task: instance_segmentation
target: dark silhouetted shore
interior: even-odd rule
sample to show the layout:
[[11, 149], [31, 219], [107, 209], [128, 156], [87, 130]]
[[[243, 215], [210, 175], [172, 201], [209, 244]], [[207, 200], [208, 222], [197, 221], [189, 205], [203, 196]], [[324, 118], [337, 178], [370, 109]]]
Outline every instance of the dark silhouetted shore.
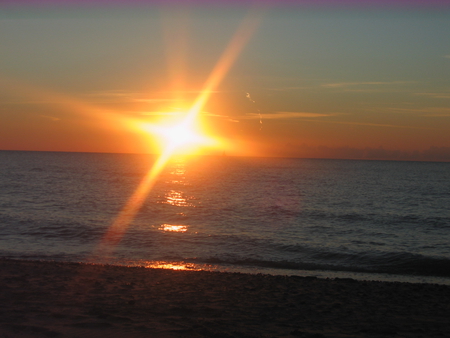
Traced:
[[348, 279], [329, 280], [312, 278], [195, 271], [180, 271], [66, 263], [0, 260], [0, 337], [227, 337], [450, 337], [450, 286], [439, 285], [356, 281]]

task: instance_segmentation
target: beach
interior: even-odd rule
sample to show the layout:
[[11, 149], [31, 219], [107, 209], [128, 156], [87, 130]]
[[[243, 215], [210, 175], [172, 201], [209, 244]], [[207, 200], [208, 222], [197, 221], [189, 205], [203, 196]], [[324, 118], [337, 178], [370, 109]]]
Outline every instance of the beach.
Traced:
[[350, 279], [320, 279], [312, 277], [276, 276], [271, 275], [158, 269], [73, 263], [11, 260], [3, 259], [0, 263], [1, 268], [0, 283], [0, 337], [249, 337], [450, 337], [450, 286], [431, 284], [416, 284], [392, 282], [357, 281]]

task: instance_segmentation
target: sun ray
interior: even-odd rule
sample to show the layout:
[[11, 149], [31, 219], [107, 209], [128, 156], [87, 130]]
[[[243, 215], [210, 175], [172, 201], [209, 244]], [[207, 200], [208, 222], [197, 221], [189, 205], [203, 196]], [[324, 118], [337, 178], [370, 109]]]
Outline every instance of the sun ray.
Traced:
[[[251, 37], [255, 32], [261, 21], [263, 16], [262, 7], [254, 7], [238, 28], [221, 56], [207, 79], [199, 95], [192, 106], [188, 111], [183, 120], [170, 131], [172, 133], [188, 130], [197, 118], [211, 94], [218, 86], [228, 72]], [[179, 146], [183, 143], [178, 139], [173, 139], [168, 144], [127, 202], [110, 227], [104, 236], [100, 248], [103, 253], [112, 251], [115, 244], [119, 243], [123, 235], [131, 222], [141, 207], [155, 183], [158, 176], [174, 153]]]
[[153, 166], [142, 180], [137, 188], [128, 200], [124, 207], [120, 212], [103, 237], [101, 244], [117, 244], [121, 239], [128, 225], [133, 219], [145, 200], [149, 192], [155, 183], [158, 176], [166, 164], [171, 155], [168, 151], [159, 156]]
[[191, 108], [189, 112], [190, 118], [195, 119], [196, 116], [201, 110], [212, 93], [223, 79], [230, 69], [243, 49], [257, 29], [261, 22], [263, 16], [262, 7], [255, 7], [243, 21], [239, 27], [225, 50], [210, 74], [204, 85], [200, 94]]
[[[103, 236], [98, 247], [94, 250], [93, 254], [106, 255], [112, 251], [122, 238], [128, 227], [142, 206], [162, 170], [178, 148], [186, 143], [207, 143], [212, 141], [206, 137], [192, 132], [193, 127], [197, 121], [203, 107], [233, 65], [247, 43], [256, 30], [262, 19], [263, 15], [262, 7], [254, 7], [249, 13], [238, 28], [205, 82], [200, 93], [181, 121], [170, 127], [157, 129], [154, 125], [150, 127], [156, 134], [160, 133], [169, 140], [162, 152], [118, 214]], [[32, 85], [23, 81], [2, 76], [0, 80], [0, 86], [12, 92], [19, 92], [28, 96], [77, 114], [99, 119], [106, 123], [117, 124], [136, 130], [142, 130], [142, 124], [141, 120], [122, 114], [117, 113], [112, 110], [102, 108], [67, 95]], [[178, 60], [180, 66], [182, 61]]]

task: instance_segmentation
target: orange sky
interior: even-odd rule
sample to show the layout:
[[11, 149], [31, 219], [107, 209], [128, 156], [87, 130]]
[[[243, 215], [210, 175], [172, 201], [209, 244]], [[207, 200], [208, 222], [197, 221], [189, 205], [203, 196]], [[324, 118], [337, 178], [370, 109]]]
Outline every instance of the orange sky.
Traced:
[[219, 145], [202, 149], [203, 154], [306, 157], [431, 160], [450, 161], [450, 36], [450, 10], [382, 8], [376, 11], [360, 8], [280, 8], [212, 7], [204, 10], [196, 7], [165, 8], [157, 5], [140, 7], [77, 7], [51, 8], [5, 7], [0, 16], [0, 42], [5, 51], [0, 57], [0, 150], [19, 150], [148, 153], [158, 152], [158, 139], [136, 126], [143, 122], [154, 123], [162, 119], [184, 116], [204, 90], [208, 91], [198, 110], [197, 117], [208, 134], [221, 141]]

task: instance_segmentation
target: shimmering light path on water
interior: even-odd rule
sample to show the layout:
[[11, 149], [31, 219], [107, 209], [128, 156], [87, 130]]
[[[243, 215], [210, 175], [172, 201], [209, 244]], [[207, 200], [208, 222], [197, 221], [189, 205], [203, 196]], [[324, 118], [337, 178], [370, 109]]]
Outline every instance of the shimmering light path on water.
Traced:
[[120, 242], [106, 257], [92, 255], [92, 251], [102, 239], [109, 226], [156, 159], [141, 155], [18, 152], [0, 152], [1, 167], [0, 172], [0, 255], [5, 257], [70, 261], [85, 261], [89, 259], [117, 264], [153, 266], [159, 264], [238, 271], [294, 274], [305, 271], [313, 275], [327, 276], [358, 273], [398, 275], [419, 279], [431, 276], [449, 279], [450, 247], [450, 213], [448, 209], [450, 202], [450, 172], [448, 163], [318, 160], [220, 157], [196, 157], [171, 161], [162, 171], [151, 192], [129, 225]]
[[[178, 149], [192, 138], [201, 139], [201, 135], [192, 135], [188, 141], [183, 136], [190, 133], [194, 123], [203, 108], [209, 97], [223, 79], [256, 29], [261, 19], [261, 13], [255, 11], [246, 17], [236, 32], [222, 55], [206, 81], [202, 90], [193, 105], [189, 110], [183, 120], [170, 129], [166, 130], [164, 134], [169, 138], [167, 144], [158, 158], [134, 192], [107, 231], [99, 247], [95, 251], [94, 256], [115, 249], [111, 246], [118, 244], [147, 197], [164, 167]], [[158, 130], [158, 126], [148, 125], [149, 131], [153, 129]]]

